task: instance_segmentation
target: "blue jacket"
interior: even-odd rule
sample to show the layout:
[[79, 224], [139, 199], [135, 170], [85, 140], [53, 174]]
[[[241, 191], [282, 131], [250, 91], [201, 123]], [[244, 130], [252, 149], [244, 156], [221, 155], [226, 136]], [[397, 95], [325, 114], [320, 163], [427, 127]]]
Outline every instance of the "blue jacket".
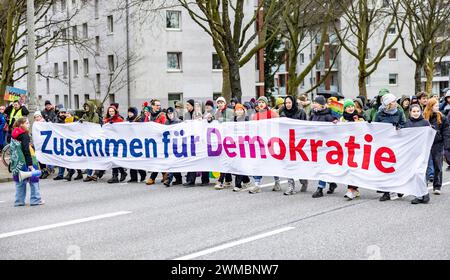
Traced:
[[2, 147], [5, 143], [5, 138], [6, 134], [3, 130], [3, 129], [6, 124], [6, 115], [0, 113], [0, 147]]

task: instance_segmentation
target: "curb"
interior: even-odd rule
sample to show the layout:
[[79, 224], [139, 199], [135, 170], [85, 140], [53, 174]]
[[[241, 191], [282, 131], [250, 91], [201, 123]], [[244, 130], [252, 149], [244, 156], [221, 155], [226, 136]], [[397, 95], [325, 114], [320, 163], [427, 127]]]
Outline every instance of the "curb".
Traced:
[[0, 183], [6, 183], [11, 182], [14, 180], [11, 178], [1, 178], [0, 181]]

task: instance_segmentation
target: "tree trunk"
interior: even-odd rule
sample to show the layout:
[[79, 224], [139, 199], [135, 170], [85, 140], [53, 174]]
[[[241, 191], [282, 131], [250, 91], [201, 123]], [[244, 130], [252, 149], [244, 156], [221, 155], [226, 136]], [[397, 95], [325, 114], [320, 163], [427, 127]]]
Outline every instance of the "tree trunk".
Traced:
[[222, 63], [222, 96], [228, 101], [229, 99], [230, 101], [232, 96], [231, 92], [230, 75], [230, 69], [228, 64], [229, 63], [225, 61], [225, 63]]
[[418, 93], [422, 91], [421, 73], [421, 70], [422, 68], [420, 64], [416, 63], [415, 73], [414, 77], [415, 81], [415, 93]]
[[431, 95], [432, 91], [433, 83], [432, 85], [434, 74], [434, 65], [433, 60], [430, 64], [430, 62], [425, 65], [424, 70], [425, 68], [426, 77], [425, 92], [429, 95]]
[[367, 100], [367, 94], [365, 78], [360, 72], [358, 79], [358, 83], [359, 95], [364, 96]]
[[11, 64], [10, 58], [11, 56], [11, 52], [13, 48], [12, 44], [13, 32], [14, 11], [14, 7], [9, 0], [8, 3], [8, 12], [6, 22], [6, 29], [5, 48], [3, 52], [2, 69], [0, 85], [0, 103], [4, 99], [4, 95], [6, 90], [6, 86], [10, 85], [12, 75], [11, 74], [13, 68]]
[[229, 74], [231, 93], [232, 97], [236, 97], [240, 102], [242, 98], [242, 92], [240, 74], [240, 70], [239, 59], [236, 58], [229, 61], [229, 65], [230, 75]]

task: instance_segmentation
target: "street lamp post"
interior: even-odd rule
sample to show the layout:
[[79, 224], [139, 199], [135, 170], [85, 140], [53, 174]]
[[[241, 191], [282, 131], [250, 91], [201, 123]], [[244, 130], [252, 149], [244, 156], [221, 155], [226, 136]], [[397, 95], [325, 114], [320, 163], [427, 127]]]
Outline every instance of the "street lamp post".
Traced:
[[36, 70], [35, 35], [35, 13], [34, 0], [27, 0], [27, 25], [26, 23], [27, 31], [27, 42], [28, 40], [27, 49], [27, 78], [28, 104], [28, 108], [30, 113], [29, 117], [31, 122], [33, 121], [33, 117], [34, 113], [37, 109], [36, 90]]

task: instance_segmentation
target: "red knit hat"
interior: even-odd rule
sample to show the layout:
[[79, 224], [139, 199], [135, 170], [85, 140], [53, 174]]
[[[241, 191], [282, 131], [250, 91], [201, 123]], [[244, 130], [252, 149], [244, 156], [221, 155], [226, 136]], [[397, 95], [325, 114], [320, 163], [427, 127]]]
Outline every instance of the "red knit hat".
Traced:
[[144, 102], [143, 105], [144, 107], [148, 107], [148, 102]]

